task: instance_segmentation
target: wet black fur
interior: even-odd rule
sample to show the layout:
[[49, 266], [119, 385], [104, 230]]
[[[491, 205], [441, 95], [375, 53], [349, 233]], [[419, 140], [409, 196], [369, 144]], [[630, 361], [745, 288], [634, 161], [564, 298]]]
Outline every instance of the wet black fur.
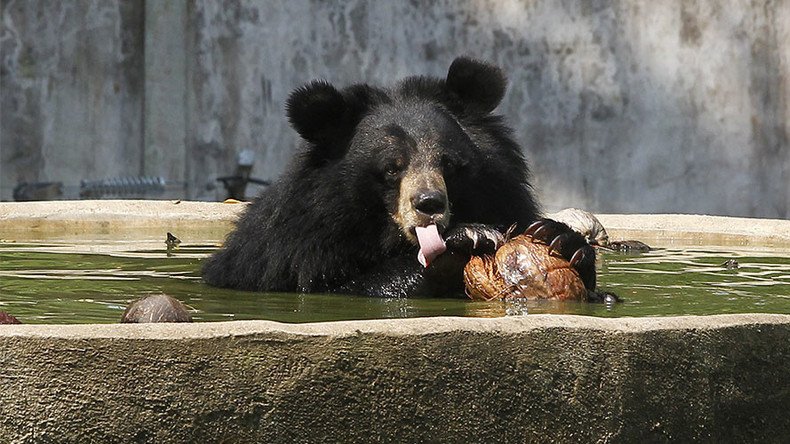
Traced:
[[507, 81], [499, 69], [464, 57], [454, 60], [446, 79], [412, 76], [387, 89], [361, 84], [339, 90], [326, 82], [316, 81], [292, 92], [287, 107], [290, 123], [305, 141], [281, 178], [258, 197], [239, 219], [235, 230], [228, 237], [224, 248], [207, 260], [203, 268], [204, 281], [215, 286], [261, 291], [344, 292], [390, 297], [464, 295], [457, 267], [468, 258], [468, 252], [448, 251], [426, 270], [416, 260], [418, 247], [407, 240], [390, 216], [399, 196], [390, 176], [399, 154], [381, 142], [381, 127], [393, 132], [404, 131], [420, 141], [421, 134], [432, 134], [437, 142], [429, 148], [441, 161], [441, 169], [447, 185], [452, 217], [446, 232], [449, 236], [460, 223], [482, 223], [504, 230], [515, 222], [521, 231], [538, 218], [538, 209], [528, 181], [528, 167], [516, 142], [500, 116], [491, 114], [504, 95]]

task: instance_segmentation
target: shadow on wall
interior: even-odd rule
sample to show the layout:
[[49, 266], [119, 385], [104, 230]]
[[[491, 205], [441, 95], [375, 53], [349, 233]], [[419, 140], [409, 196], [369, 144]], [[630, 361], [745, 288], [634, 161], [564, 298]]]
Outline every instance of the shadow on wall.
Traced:
[[532, 10], [509, 10], [505, 3], [492, 19], [508, 17], [503, 29], [526, 30], [526, 38], [495, 31], [494, 57], [503, 64], [510, 64], [511, 90], [503, 111], [510, 117], [523, 116], [518, 131], [527, 148], [543, 200], [549, 210], [576, 205], [602, 212], [682, 212], [790, 218], [790, 151], [787, 140], [787, 85], [782, 83], [788, 67], [781, 65], [781, 52], [787, 50], [788, 26], [781, 21], [790, 10], [753, 10], [747, 7], [722, 9], [716, 2], [659, 4], [621, 2], [607, 7], [567, 9], [540, 3]]

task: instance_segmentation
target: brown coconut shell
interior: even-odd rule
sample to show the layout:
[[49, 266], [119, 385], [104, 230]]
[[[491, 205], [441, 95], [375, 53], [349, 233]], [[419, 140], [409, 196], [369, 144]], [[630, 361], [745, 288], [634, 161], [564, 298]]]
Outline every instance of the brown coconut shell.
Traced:
[[2, 311], [0, 311], [0, 324], [21, 324], [21, 323], [18, 319], [6, 312]]
[[151, 295], [135, 301], [128, 306], [122, 316], [121, 323], [168, 323], [193, 322], [186, 306], [175, 298], [162, 294], [157, 295]]
[[467, 294], [474, 300], [488, 300], [521, 298], [526, 299], [576, 300], [587, 300], [587, 291], [578, 273], [565, 258], [557, 252], [551, 252], [547, 245], [534, 241], [530, 236], [520, 235], [511, 239], [500, 247], [495, 254], [481, 257], [475, 256], [465, 265], [464, 276]]

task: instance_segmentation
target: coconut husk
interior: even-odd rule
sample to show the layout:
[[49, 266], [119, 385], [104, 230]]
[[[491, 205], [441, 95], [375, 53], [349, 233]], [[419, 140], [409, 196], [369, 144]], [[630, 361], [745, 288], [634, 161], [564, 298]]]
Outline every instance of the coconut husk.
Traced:
[[465, 267], [464, 276], [467, 295], [474, 300], [490, 300], [520, 298], [527, 299], [575, 300], [587, 300], [587, 291], [577, 271], [556, 251], [550, 252], [549, 246], [533, 240], [529, 235], [518, 235], [504, 244], [492, 255], [472, 257]]

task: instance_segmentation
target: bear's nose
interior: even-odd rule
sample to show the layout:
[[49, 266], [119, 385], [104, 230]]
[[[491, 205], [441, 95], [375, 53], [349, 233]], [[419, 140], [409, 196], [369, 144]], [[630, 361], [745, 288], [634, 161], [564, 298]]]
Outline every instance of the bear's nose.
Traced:
[[441, 214], [445, 212], [447, 204], [446, 196], [443, 192], [437, 191], [424, 191], [416, 194], [412, 199], [412, 206], [419, 212], [429, 215]]

